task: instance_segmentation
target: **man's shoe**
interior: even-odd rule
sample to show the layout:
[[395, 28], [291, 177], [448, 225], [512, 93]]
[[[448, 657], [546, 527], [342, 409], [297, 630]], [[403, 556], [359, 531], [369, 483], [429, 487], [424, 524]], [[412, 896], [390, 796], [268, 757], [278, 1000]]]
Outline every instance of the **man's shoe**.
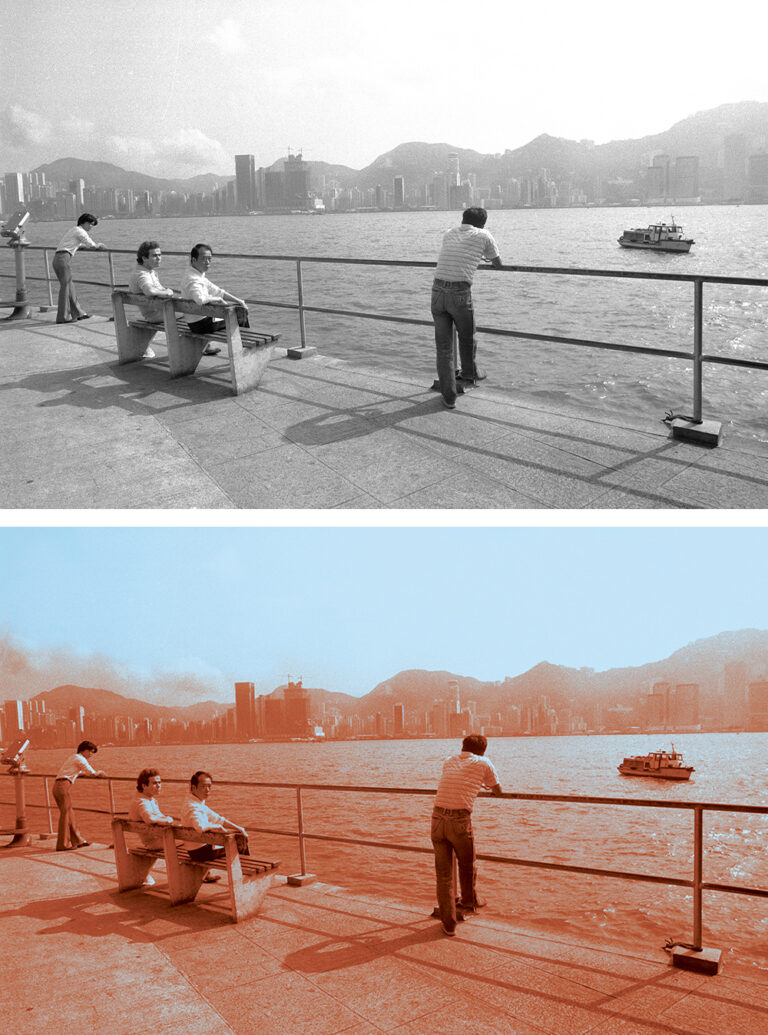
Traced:
[[486, 900], [480, 899], [476, 899], [474, 904], [467, 905], [459, 901], [457, 904], [457, 910], [460, 910], [464, 913], [473, 914], [477, 909], [481, 908], [487, 904]]
[[451, 410], [455, 409], [456, 404], [455, 400], [449, 400], [444, 396], [441, 397], [443, 407]]
[[221, 347], [208, 344], [204, 349], [202, 354], [207, 356], [211, 356], [216, 355], [221, 352]]
[[206, 874], [201, 881], [204, 883], [215, 883], [221, 880], [221, 874]]
[[443, 933], [447, 936], [452, 937], [456, 935], [455, 926], [451, 927], [442, 921], [441, 925]]
[[151, 347], [147, 347], [142, 357], [144, 359], [152, 359], [156, 357], [156, 353], [154, 351]]

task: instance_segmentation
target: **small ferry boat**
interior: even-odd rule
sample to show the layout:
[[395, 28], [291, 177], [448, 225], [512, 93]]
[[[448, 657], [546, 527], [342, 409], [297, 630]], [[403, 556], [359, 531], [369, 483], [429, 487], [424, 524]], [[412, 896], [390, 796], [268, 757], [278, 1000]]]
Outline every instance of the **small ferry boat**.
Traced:
[[625, 757], [623, 761], [618, 767], [618, 771], [623, 775], [651, 777], [667, 779], [688, 780], [694, 771], [694, 766], [685, 765], [682, 754], [675, 751], [673, 743], [671, 751], [660, 750], [651, 752], [644, 756], [635, 756]]
[[674, 222], [674, 216], [671, 223], [652, 224], [645, 228], [640, 228], [625, 230], [617, 241], [622, 247], [671, 252], [689, 252], [694, 240], [683, 236], [683, 228]]

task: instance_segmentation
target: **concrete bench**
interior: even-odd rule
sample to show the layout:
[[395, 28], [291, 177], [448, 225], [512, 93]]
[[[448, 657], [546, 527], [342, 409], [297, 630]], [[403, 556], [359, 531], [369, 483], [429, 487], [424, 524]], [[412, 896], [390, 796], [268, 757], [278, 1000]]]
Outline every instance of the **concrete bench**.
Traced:
[[[271, 358], [279, 335], [242, 328], [237, 325], [235, 306], [201, 305], [180, 298], [152, 299], [162, 306], [163, 323], [154, 323], [141, 318], [127, 319], [125, 307], [148, 302], [147, 296], [132, 293], [124, 289], [115, 289], [111, 295], [115, 325], [119, 363], [123, 364], [139, 361], [159, 330], [165, 332], [171, 378], [194, 374], [206, 347], [211, 341], [222, 345], [228, 358], [233, 394], [238, 395], [257, 386]], [[181, 318], [185, 316], [200, 318], [208, 316], [225, 320], [225, 328], [220, 332], [202, 335], [193, 333]]]
[[[230, 913], [235, 923], [257, 913], [266, 894], [271, 886], [273, 873], [280, 865], [279, 861], [266, 861], [240, 855], [237, 850], [235, 833], [200, 833], [190, 828], [153, 826], [115, 816], [112, 821], [112, 828], [119, 892], [141, 888], [157, 859], [165, 860], [170, 903], [176, 905], [193, 901], [209, 869], [221, 870], [226, 873], [230, 896]], [[175, 843], [182, 840], [203, 845], [225, 843], [225, 856], [220, 859], [202, 862], [191, 859], [187, 851]], [[125, 833], [146, 834], [148, 830], [159, 834], [162, 839], [162, 848], [148, 848], [142, 844], [130, 845], [126, 844]]]

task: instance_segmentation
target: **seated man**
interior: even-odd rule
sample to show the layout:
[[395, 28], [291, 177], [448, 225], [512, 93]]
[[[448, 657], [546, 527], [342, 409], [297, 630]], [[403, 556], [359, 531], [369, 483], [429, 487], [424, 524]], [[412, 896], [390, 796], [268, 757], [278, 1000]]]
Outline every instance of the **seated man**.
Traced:
[[[163, 847], [162, 831], [153, 828], [172, 826], [175, 821], [171, 816], [163, 814], [157, 801], [157, 797], [161, 789], [161, 780], [158, 769], [145, 767], [139, 774], [137, 780], [138, 795], [129, 807], [129, 820], [146, 823], [148, 828], [139, 835], [144, 846], [153, 849], [159, 849]], [[154, 884], [154, 878], [149, 874], [144, 883], [150, 885]]]
[[[243, 327], [249, 327], [248, 310], [245, 301], [217, 286], [208, 280], [207, 273], [212, 261], [213, 255], [212, 249], [207, 244], [198, 243], [191, 250], [190, 261], [191, 265], [182, 281], [181, 297], [195, 302], [200, 305], [205, 304], [224, 305], [228, 302], [235, 305], [238, 324]], [[187, 324], [193, 333], [205, 334], [222, 330], [225, 325], [223, 319], [207, 317], [196, 319], [187, 319]], [[221, 351], [220, 347], [209, 343], [204, 350], [204, 355], [214, 355]]]
[[[181, 819], [181, 826], [192, 828], [200, 833], [204, 832], [223, 833], [228, 830], [235, 831], [238, 850], [243, 855], [249, 855], [247, 834], [245, 829], [213, 811], [205, 801], [212, 787], [212, 777], [207, 771], [196, 771], [192, 776], [190, 782], [190, 795], [183, 808]], [[190, 841], [183, 843], [191, 859], [203, 862], [222, 857], [226, 854], [223, 846], [208, 844], [200, 845]], [[209, 883], [219, 879], [218, 875], [210, 875], [203, 879]]]
[[[139, 308], [145, 320], [152, 323], [163, 324], [162, 305], [152, 299], [173, 297], [173, 289], [165, 288], [160, 283], [157, 272], [162, 258], [160, 246], [157, 241], [143, 241], [137, 251], [137, 264], [130, 276], [128, 286], [132, 293], [146, 295], [149, 301], [139, 304]], [[142, 358], [154, 358], [155, 352], [148, 346]]]

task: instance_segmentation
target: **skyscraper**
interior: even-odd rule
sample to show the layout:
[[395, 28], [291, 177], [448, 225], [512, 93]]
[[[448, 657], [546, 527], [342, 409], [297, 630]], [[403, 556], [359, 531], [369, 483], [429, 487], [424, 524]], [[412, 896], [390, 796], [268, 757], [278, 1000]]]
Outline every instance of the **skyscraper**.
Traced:
[[394, 208], [402, 208], [405, 204], [405, 191], [404, 176], [395, 176], [393, 184], [394, 190]]
[[4, 178], [6, 199], [6, 205], [9, 212], [24, 204], [25, 199], [22, 174], [14, 172], [12, 173], [6, 173]]
[[252, 154], [235, 155], [236, 189], [236, 207], [239, 212], [249, 212], [256, 208], [256, 181], [255, 158]]
[[674, 172], [674, 189], [673, 193], [676, 200], [692, 200], [699, 197], [699, 156], [681, 156], [676, 158]]
[[255, 730], [255, 689], [253, 683], [245, 682], [237, 682], [235, 686], [236, 703], [235, 707], [236, 715], [236, 730], [238, 738], [242, 740], [247, 740], [254, 736]]

